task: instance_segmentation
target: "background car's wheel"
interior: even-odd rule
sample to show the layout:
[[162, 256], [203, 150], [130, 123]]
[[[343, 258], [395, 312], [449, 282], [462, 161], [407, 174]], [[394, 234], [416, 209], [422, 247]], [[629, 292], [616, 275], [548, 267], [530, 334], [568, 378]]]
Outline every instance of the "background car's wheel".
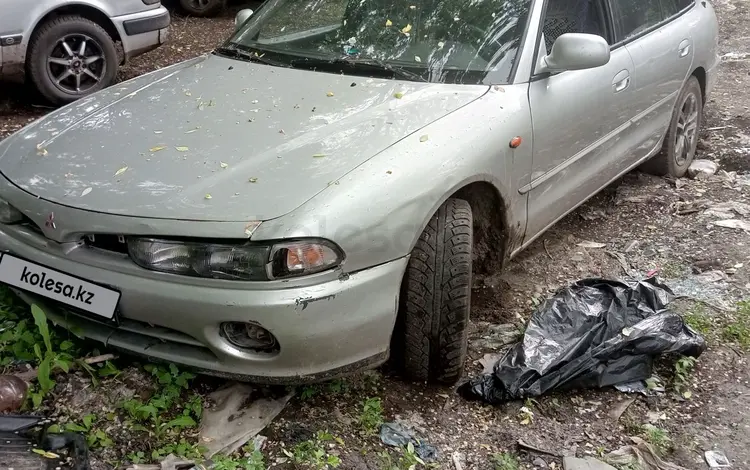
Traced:
[[31, 39], [28, 54], [28, 71], [30, 79], [43, 96], [51, 102], [59, 105], [68, 103], [109, 86], [115, 79], [119, 62], [114, 42], [107, 32], [99, 25], [85, 18], [70, 15], [58, 17], [40, 26]]
[[698, 137], [703, 117], [703, 100], [701, 87], [696, 77], [691, 77], [688, 81], [679, 95], [666, 137], [662, 151], [656, 156], [643, 165], [643, 170], [649, 173], [661, 176], [667, 175], [678, 178], [684, 176], [693, 160], [696, 152]]
[[402, 354], [405, 373], [411, 378], [420, 381], [433, 381], [445, 384], [454, 384], [462, 376], [467, 350], [467, 335], [470, 305], [472, 269], [472, 211], [467, 201], [456, 199], [448, 199], [433, 217], [419, 239], [413, 251], [406, 271], [401, 293], [401, 334], [404, 341]]
[[224, 6], [225, 0], [180, 0], [180, 5], [185, 11], [191, 15], [199, 17], [208, 17], [219, 13]]

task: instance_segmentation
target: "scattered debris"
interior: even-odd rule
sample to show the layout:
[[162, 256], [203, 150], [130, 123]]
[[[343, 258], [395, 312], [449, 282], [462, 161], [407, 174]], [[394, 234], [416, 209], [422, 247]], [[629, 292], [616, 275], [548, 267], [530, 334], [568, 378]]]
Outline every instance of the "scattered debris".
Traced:
[[82, 191], [81, 196], [82, 197], [83, 197], [89, 194], [92, 190], [92, 188], [90, 187], [88, 187]]
[[590, 241], [584, 241], [576, 245], [579, 247], [591, 249], [598, 249], [607, 247], [606, 243], [602, 243]]
[[393, 96], [398, 99], [399, 99], [403, 98], [404, 94], [401, 92], [395, 92]]
[[699, 179], [706, 179], [710, 176], [714, 175], [718, 170], [718, 165], [714, 162], [710, 160], [700, 159], [695, 159], [691, 164], [688, 169], [688, 174], [690, 178]]
[[745, 216], [750, 215], [750, 204], [743, 203], [735, 201], [726, 201], [720, 203], [714, 204], [708, 207], [704, 213], [706, 215], [714, 216], [718, 218], [729, 219], [733, 218], [733, 212], [741, 216]]
[[504, 324], [490, 324], [488, 328], [488, 333], [480, 338], [471, 342], [472, 349], [479, 350], [493, 349], [497, 350], [514, 343], [518, 340], [520, 332], [519, 327], [511, 323], [506, 323]]
[[333, 97], [334, 95], [335, 94], [331, 91], [330, 91], [326, 93], [326, 96], [329, 97]]
[[115, 177], [120, 175], [127, 171], [129, 167], [127, 166], [121, 167], [123, 168], [118, 169], [114, 175]]
[[176, 146], [175, 149], [180, 152], [186, 152], [190, 149], [186, 146]]
[[718, 451], [706, 451], [704, 454], [705, 459], [708, 464], [710, 468], [726, 468], [731, 467], [731, 464], [726, 456], [722, 452]]
[[635, 402], [635, 399], [626, 399], [628, 400], [623, 400], [616, 405], [610, 410], [608, 414], [610, 418], [614, 421], [619, 421], [620, 418], [630, 405]]
[[253, 395], [256, 390], [248, 384], [234, 383], [216, 391], [210, 395], [211, 400], [217, 405], [213, 408], [204, 410], [201, 422], [200, 441], [207, 449], [205, 456], [209, 458], [218, 453], [230, 455], [251, 439], [269, 424], [284, 408], [293, 395], [289, 394], [277, 398], [269, 397], [261, 397], [254, 399]]
[[688, 470], [680, 466], [665, 462], [660, 457], [654, 447], [642, 439], [637, 437], [630, 437], [633, 444], [621, 447], [617, 450], [605, 455], [604, 460], [610, 464], [618, 466], [629, 466], [643, 470]]
[[10, 412], [14, 412], [20, 409], [24, 401], [28, 387], [27, 383], [19, 377], [12, 375], [0, 375], [0, 413]]
[[156, 146], [149, 149], [150, 152], [153, 153], [163, 150], [167, 147], [163, 145], [158, 145], [160, 146]]
[[580, 216], [583, 220], [589, 221], [601, 219], [605, 218], [606, 214], [603, 210], [599, 209], [592, 208], [580, 214]]
[[728, 220], [723, 220], [712, 222], [712, 224], [721, 227], [733, 229], [739, 229], [750, 233], [750, 222], [744, 220], [736, 219], [726, 219]]
[[538, 396], [555, 389], [603, 387], [645, 379], [651, 376], [652, 357], [672, 352], [697, 358], [705, 349], [706, 345], [704, 338], [686, 326], [681, 316], [664, 309], [674, 296], [668, 288], [652, 279], [638, 282], [633, 286], [617, 281], [597, 279], [586, 279], [560, 290], [533, 312], [522, 341], [513, 346], [495, 365], [493, 374], [485, 374], [474, 378], [459, 387], [459, 393], [469, 399], [480, 399], [493, 405], [514, 399]]
[[592, 457], [580, 458], [565, 456], [563, 459], [563, 470], [617, 470], [612, 466]]
[[326, 154], [320, 153], [315, 153], [317, 154], [313, 154], [313, 158], [322, 158], [326, 157]]
[[562, 457], [562, 454], [556, 452], [543, 449], [533, 445], [529, 444], [522, 440], [517, 440], [517, 446], [521, 449], [537, 453], [544, 454], [556, 457]]
[[438, 456], [437, 449], [433, 446], [414, 436], [414, 432], [402, 423], [394, 422], [382, 424], [380, 430], [380, 439], [384, 444], [396, 447], [402, 447], [412, 443], [416, 453], [423, 461], [427, 462], [435, 460]]
[[428, 141], [429, 137], [426, 133], [425, 135], [422, 135], [419, 139], [420, 142], [424, 142]]
[[463, 458], [463, 454], [460, 454], [462, 453], [455, 451], [457, 452], [453, 452], [451, 457], [454, 464], [455, 469], [458, 470], [463, 470], [462, 462]]

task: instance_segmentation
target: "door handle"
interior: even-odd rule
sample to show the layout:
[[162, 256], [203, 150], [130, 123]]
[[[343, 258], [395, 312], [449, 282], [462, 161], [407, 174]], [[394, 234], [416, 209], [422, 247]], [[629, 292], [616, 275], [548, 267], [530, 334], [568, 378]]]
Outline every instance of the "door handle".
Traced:
[[690, 53], [691, 47], [691, 43], [689, 40], [685, 39], [680, 44], [678, 49], [679, 51], [679, 57], [682, 58], [688, 56]]
[[614, 93], [618, 93], [624, 91], [629, 87], [631, 78], [628, 70], [621, 70], [614, 78], [612, 84]]

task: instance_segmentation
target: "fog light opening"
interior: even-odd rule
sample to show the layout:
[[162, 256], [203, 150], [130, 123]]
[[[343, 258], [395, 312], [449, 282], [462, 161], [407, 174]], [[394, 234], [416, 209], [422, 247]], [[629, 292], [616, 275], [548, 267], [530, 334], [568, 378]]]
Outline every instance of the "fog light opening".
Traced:
[[220, 330], [222, 337], [235, 347], [244, 350], [249, 350], [259, 352], [274, 352], [279, 350], [279, 346], [275, 337], [271, 332], [254, 322], [225, 322], [220, 325]]

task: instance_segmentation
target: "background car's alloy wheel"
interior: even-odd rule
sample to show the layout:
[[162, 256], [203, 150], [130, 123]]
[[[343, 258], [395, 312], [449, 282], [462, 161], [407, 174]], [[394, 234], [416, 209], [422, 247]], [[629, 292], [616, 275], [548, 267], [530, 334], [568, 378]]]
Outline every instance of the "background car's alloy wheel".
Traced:
[[402, 286], [400, 321], [397, 339], [402, 340], [404, 370], [409, 377], [421, 381], [433, 381], [445, 384], [454, 384], [462, 376], [467, 350], [467, 338], [471, 292], [473, 225], [471, 206], [465, 200], [449, 199], [440, 208], [430, 221], [413, 249]]
[[62, 16], [42, 25], [34, 34], [29, 47], [28, 72], [31, 80], [45, 98], [55, 104], [64, 104], [109, 86], [115, 80], [118, 63], [118, 58], [113, 40], [103, 28], [90, 20], [77, 16]]
[[181, 7], [188, 13], [194, 16], [203, 17], [213, 16], [219, 12], [224, 7], [225, 0], [180, 0]]
[[701, 86], [696, 77], [691, 77], [685, 85], [678, 98], [661, 153], [650, 160], [643, 165], [643, 171], [661, 176], [667, 175], [678, 178], [684, 176], [693, 160], [696, 152], [699, 132], [703, 117], [703, 99]]

